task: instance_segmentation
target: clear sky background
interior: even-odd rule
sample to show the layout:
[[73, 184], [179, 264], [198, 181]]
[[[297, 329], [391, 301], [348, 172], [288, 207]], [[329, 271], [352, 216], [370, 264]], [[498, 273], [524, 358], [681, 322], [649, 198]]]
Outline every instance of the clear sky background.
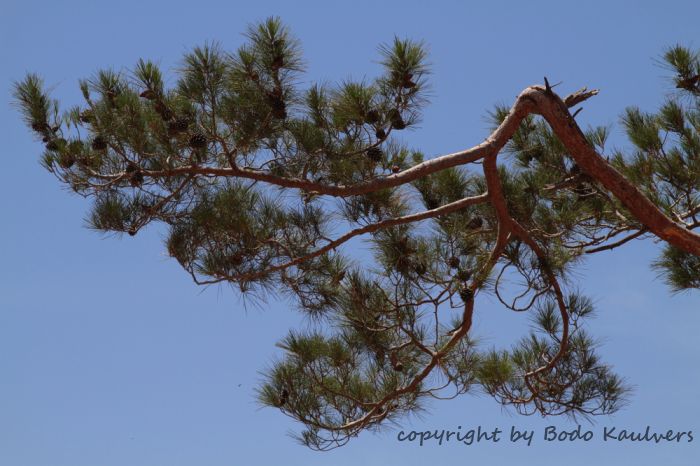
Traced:
[[[431, 50], [433, 97], [420, 128], [404, 135], [408, 143], [432, 156], [476, 145], [489, 133], [485, 116], [495, 103], [511, 103], [522, 88], [548, 77], [563, 95], [584, 86], [600, 88], [602, 93], [584, 104], [579, 122], [614, 126], [613, 145], [626, 147], [617, 119], [628, 104], [653, 112], [671, 89], [668, 73], [654, 62], [667, 46], [679, 43], [699, 47], [700, 1], [541, 2], [363, 1], [334, 2], [210, 1], [0, 1], [0, 212], [0, 464], [11, 466], [145, 466], [302, 465], [539, 464], [696, 465], [700, 452], [700, 338], [700, 294], [673, 295], [648, 267], [659, 249], [651, 240], [590, 258], [580, 273], [581, 289], [596, 300], [598, 313], [588, 327], [601, 342], [601, 355], [636, 388], [628, 408], [584, 426], [597, 434], [592, 442], [548, 444], [539, 436], [547, 424], [570, 430], [576, 425], [565, 419], [524, 418], [502, 408], [489, 397], [477, 394], [432, 404], [424, 417], [406, 419], [401, 429], [517, 428], [538, 430], [533, 444], [419, 445], [396, 442], [398, 428], [378, 434], [365, 433], [340, 450], [318, 454], [298, 445], [286, 432], [300, 428], [277, 411], [258, 407], [254, 391], [262, 370], [279, 354], [274, 345], [290, 328], [306, 325], [288, 303], [271, 300], [265, 306], [245, 308], [235, 292], [226, 287], [198, 288], [165, 252], [162, 228], [152, 227], [135, 237], [102, 236], [83, 227], [88, 202], [65, 191], [37, 162], [41, 149], [10, 103], [11, 83], [30, 71], [39, 72], [65, 105], [80, 103], [77, 81], [101, 67], [129, 68], [141, 57], [157, 60], [167, 71], [176, 67], [183, 52], [207, 40], [219, 40], [229, 51], [238, 47], [247, 24], [279, 14], [302, 42], [308, 67], [304, 82], [373, 76], [379, 72], [377, 46], [397, 35], [426, 40]], [[475, 332], [489, 345], [506, 344], [528, 329], [526, 316], [512, 315], [484, 297], [478, 301]], [[603, 443], [600, 437], [605, 425], [644, 431], [647, 425], [656, 431], [695, 431], [694, 443], [666, 444]]]

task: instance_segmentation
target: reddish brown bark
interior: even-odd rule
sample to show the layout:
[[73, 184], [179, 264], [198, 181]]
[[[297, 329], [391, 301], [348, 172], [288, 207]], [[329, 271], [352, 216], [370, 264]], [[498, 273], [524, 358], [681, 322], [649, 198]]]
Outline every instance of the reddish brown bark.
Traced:
[[694, 233], [682, 225], [670, 219], [637, 188], [593, 149], [569, 112], [566, 104], [555, 94], [538, 85], [527, 88], [519, 97], [518, 102], [524, 99], [533, 103], [533, 112], [543, 116], [581, 169], [611, 192], [649, 231], [670, 244], [689, 253], [700, 256], [700, 235]]

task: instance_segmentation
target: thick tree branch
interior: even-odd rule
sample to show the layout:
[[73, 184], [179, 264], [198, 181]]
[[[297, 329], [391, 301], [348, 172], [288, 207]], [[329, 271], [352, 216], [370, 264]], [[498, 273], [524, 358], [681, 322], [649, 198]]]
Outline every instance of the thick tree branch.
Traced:
[[545, 89], [539, 86], [532, 86], [521, 93], [517, 100], [526, 99], [534, 103], [534, 112], [543, 116], [577, 164], [583, 171], [597, 181], [613, 194], [629, 211], [655, 235], [673, 245], [691, 254], [700, 255], [700, 236], [688, 230], [685, 225], [680, 225], [669, 218], [636, 187], [594, 150], [569, 112], [566, 103], [554, 94], [548, 94]]

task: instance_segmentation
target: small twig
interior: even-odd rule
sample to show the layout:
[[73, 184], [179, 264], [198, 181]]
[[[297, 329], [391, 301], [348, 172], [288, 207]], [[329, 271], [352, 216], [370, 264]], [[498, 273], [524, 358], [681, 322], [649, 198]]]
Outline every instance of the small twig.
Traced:
[[564, 98], [564, 102], [567, 107], [572, 107], [598, 94], [599, 90], [596, 89], [588, 90], [585, 86], [577, 91], [569, 95]]

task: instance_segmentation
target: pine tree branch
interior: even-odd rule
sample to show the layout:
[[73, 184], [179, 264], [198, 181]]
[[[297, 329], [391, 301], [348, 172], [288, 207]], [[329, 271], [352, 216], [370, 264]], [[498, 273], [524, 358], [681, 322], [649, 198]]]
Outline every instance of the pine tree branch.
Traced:
[[680, 249], [695, 255], [700, 255], [700, 235], [693, 233], [669, 218], [636, 187], [594, 150], [577, 124], [568, 111], [567, 105], [556, 95], [548, 95], [541, 86], [532, 86], [524, 91], [517, 99], [527, 99], [535, 105], [535, 113], [542, 115], [569, 152], [571, 156], [580, 168], [609, 191], [642, 223], [655, 235]]
[[[242, 292], [279, 290], [293, 292], [303, 310], [331, 325], [331, 330], [289, 338], [287, 359], [274, 366], [260, 400], [307, 425], [302, 441], [318, 449], [343, 444], [362, 430], [420, 407], [419, 402], [453, 384], [459, 395], [475, 380], [498, 400], [528, 414], [591, 414], [614, 411], [625, 386], [597, 360], [577, 321], [592, 311], [590, 300], [561, 291], [568, 270], [582, 255], [610, 250], [651, 233], [668, 243], [661, 267], [669, 268], [680, 288], [697, 287], [696, 272], [700, 247], [696, 171], [692, 165], [698, 133], [692, 123], [697, 110], [671, 98], [657, 116], [630, 110], [624, 123], [638, 152], [631, 161], [615, 152], [612, 163], [602, 157], [608, 130], [599, 127], [584, 133], [569, 110], [599, 93], [585, 87], [561, 99], [549, 81], [524, 89], [509, 110], [499, 106], [493, 116], [499, 125], [480, 145], [427, 160], [387, 137], [411, 125], [420, 117], [426, 55], [421, 44], [397, 39], [383, 50], [385, 74], [370, 84], [348, 82], [331, 89], [313, 85], [304, 98], [298, 91], [293, 73], [302, 70], [298, 51], [279, 20], [272, 18], [248, 31], [250, 42], [229, 58], [209, 44], [188, 54], [175, 89], [165, 90], [159, 70], [151, 63], [139, 62], [136, 86], [116, 72], [104, 71], [80, 86], [88, 107], [71, 109], [63, 120], [35, 74], [15, 85], [15, 96], [31, 129], [47, 144], [41, 164], [80, 195], [96, 197], [91, 219], [96, 229], [133, 233], [154, 219], [169, 225], [168, 251], [198, 283], [237, 282]], [[472, 354], [471, 331], [476, 294], [493, 291], [504, 307], [518, 312], [535, 307], [536, 328], [511, 351]], [[378, 268], [365, 275], [338, 249], [358, 236], [371, 234]], [[678, 71], [677, 86], [691, 92], [698, 86], [698, 56], [676, 46], [665, 58]], [[525, 280], [525, 289], [508, 304], [498, 288], [512, 270]], [[448, 333], [439, 310], [462, 307], [460, 323]], [[342, 214], [350, 222], [332, 239], [333, 214]], [[505, 148], [517, 158], [513, 166], [498, 167], [498, 159]], [[414, 208], [405, 185], [415, 188], [427, 210]], [[481, 164], [484, 177], [458, 169], [465, 164]], [[318, 195], [341, 198], [333, 212], [329, 198], [311, 204]], [[436, 230], [411, 226], [429, 218]], [[286, 190], [301, 190], [301, 202]], [[269, 194], [283, 187], [279, 198]]]
[[[543, 366], [524, 374], [524, 379], [534, 398], [537, 392], [530, 384], [529, 379], [540, 374], [551, 370], [566, 353], [568, 348], [569, 334], [569, 315], [562, 291], [558, 281], [550, 267], [547, 255], [524, 228], [509, 213], [498, 170], [496, 156], [486, 157], [484, 164], [484, 172], [492, 204], [497, 214], [499, 222], [499, 230], [502, 228], [512, 232], [514, 236], [530, 247], [537, 257], [549, 283], [554, 292], [562, 321], [562, 332], [559, 349], [555, 356]], [[544, 92], [552, 93], [549, 89]]]
[[254, 280], [269, 274], [283, 270], [310, 260], [337, 248], [351, 239], [358, 236], [389, 228], [394, 226], [416, 222], [431, 218], [435, 218], [453, 213], [466, 207], [487, 202], [489, 198], [488, 192], [480, 195], [466, 198], [429, 210], [370, 224], [350, 231], [320, 248], [310, 253], [281, 264], [256, 272], [237, 275], [224, 275], [210, 283], [225, 281], [237, 282]]
[[620, 246], [634, 239], [638, 238], [648, 232], [647, 228], [643, 228], [639, 230], [613, 243], [612, 243], [594, 248], [584, 250], [585, 254], [591, 254], [607, 250], [611, 250]]
[[406, 385], [388, 394], [380, 400], [376, 402], [376, 406], [361, 418], [338, 427], [330, 427], [329, 430], [339, 431], [361, 429], [367, 425], [380, 408], [390, 401], [406, 393], [414, 392], [416, 388], [433, 370], [439, 363], [441, 359], [445, 357], [462, 338], [466, 336], [471, 328], [474, 309], [474, 297], [477, 290], [481, 287], [506, 247], [510, 232], [499, 224], [499, 231], [496, 242], [485, 265], [469, 287], [472, 298], [467, 300], [464, 304], [464, 309], [461, 323], [451, 335], [449, 339], [433, 356], [428, 364]]
[[[544, 117], [580, 168], [614, 195], [639, 221], [647, 226], [652, 233], [673, 245], [691, 254], [700, 255], [700, 235], [694, 233], [670, 219], [662, 212], [638, 189], [594, 150], [569, 112], [567, 107], [597, 94], [597, 91], [579, 91], [567, 97], [568, 103], [540, 86], [531, 86], [523, 91], [500, 126], [482, 143], [470, 149], [434, 158], [392, 175], [350, 185], [329, 185], [301, 179], [280, 177], [265, 172], [244, 168], [220, 168], [196, 166], [181, 167], [167, 170], [143, 170], [143, 176], [157, 178], [180, 176], [187, 174], [242, 178], [260, 181], [281, 187], [301, 189], [311, 193], [342, 197], [364, 194], [402, 185], [442, 170], [497, 155], [514, 134], [523, 119], [530, 114], [539, 114]], [[121, 178], [124, 173], [101, 176], [108, 179]]]

